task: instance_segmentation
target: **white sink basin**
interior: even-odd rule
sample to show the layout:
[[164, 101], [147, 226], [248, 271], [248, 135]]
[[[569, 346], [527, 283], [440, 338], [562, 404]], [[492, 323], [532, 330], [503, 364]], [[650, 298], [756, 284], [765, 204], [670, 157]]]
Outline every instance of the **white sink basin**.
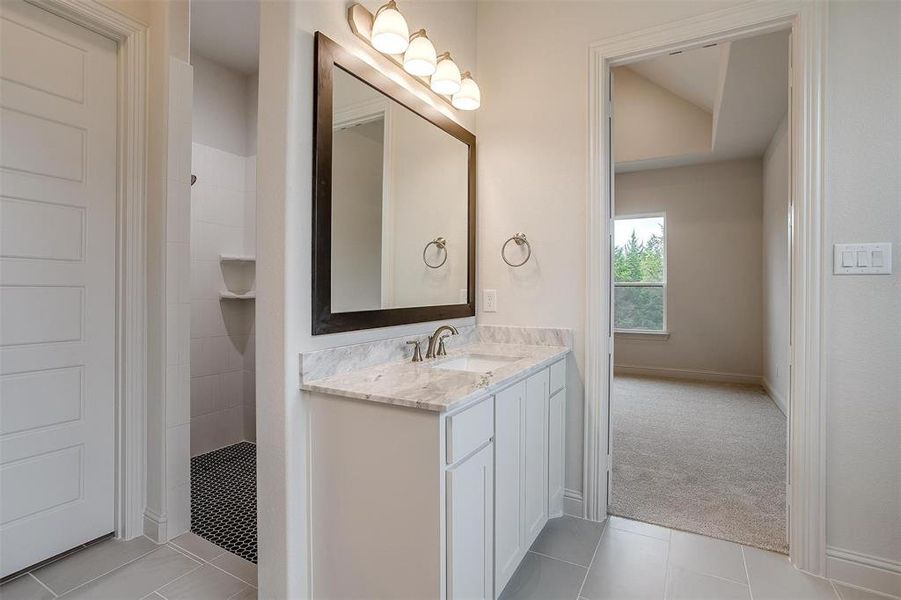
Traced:
[[481, 373], [487, 373], [506, 365], [521, 359], [523, 357], [507, 356], [499, 356], [480, 354], [466, 354], [446, 360], [433, 365], [431, 368], [463, 371]]

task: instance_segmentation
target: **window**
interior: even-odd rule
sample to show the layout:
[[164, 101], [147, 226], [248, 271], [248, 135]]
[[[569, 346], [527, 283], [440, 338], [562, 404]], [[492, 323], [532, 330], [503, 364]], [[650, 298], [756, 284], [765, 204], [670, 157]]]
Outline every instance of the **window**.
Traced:
[[618, 331], [639, 332], [666, 332], [666, 272], [665, 215], [655, 215], [630, 216], [615, 219], [614, 246], [614, 329]]

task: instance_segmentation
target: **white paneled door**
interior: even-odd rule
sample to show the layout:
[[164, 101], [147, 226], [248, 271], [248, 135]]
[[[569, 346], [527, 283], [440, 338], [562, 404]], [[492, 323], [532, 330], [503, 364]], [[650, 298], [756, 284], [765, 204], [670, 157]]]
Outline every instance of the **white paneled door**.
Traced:
[[0, 2], [0, 549], [0, 576], [4, 576], [114, 530], [115, 404], [117, 48], [114, 42], [19, 0]]

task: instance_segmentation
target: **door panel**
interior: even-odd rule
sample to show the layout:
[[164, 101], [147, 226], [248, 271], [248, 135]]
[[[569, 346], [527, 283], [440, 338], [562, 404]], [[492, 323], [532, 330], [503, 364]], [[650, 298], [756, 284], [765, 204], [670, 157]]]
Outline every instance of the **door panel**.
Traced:
[[115, 327], [117, 50], [114, 42], [19, 0], [0, 3], [0, 281], [0, 523], [0, 576], [6, 575], [114, 530]]
[[548, 424], [548, 389], [549, 385], [548, 372], [546, 369], [527, 378], [524, 408], [524, 503], [526, 538], [526, 545], [530, 547], [548, 520], [548, 444], [547, 440]]
[[495, 401], [495, 596], [499, 595], [512, 576], [528, 548], [525, 542], [525, 532], [523, 524], [523, 478], [522, 443], [523, 403], [525, 391], [525, 382], [521, 382], [496, 394]]
[[493, 598], [493, 543], [494, 534], [493, 519], [494, 505], [493, 482], [493, 448], [491, 443], [462, 463], [447, 470], [446, 486], [448, 502], [447, 513], [448, 600], [489, 600]]

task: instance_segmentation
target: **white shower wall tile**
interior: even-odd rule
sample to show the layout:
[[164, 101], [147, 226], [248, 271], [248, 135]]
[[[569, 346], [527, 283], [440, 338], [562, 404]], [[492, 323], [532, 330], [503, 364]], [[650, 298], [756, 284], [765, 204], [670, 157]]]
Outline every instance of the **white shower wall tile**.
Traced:
[[237, 288], [252, 285], [253, 277], [238, 271], [238, 265], [222, 266], [219, 256], [223, 254], [255, 254], [255, 194], [247, 190], [255, 188], [255, 157], [245, 157], [200, 144], [193, 146], [194, 172], [198, 178], [191, 192], [191, 216], [190, 283], [186, 291], [191, 303], [191, 455], [204, 453], [248, 438], [247, 420], [252, 420], [253, 402], [247, 395], [253, 388], [245, 383], [248, 360], [253, 364], [253, 303], [220, 300], [220, 291], [246, 291]]

